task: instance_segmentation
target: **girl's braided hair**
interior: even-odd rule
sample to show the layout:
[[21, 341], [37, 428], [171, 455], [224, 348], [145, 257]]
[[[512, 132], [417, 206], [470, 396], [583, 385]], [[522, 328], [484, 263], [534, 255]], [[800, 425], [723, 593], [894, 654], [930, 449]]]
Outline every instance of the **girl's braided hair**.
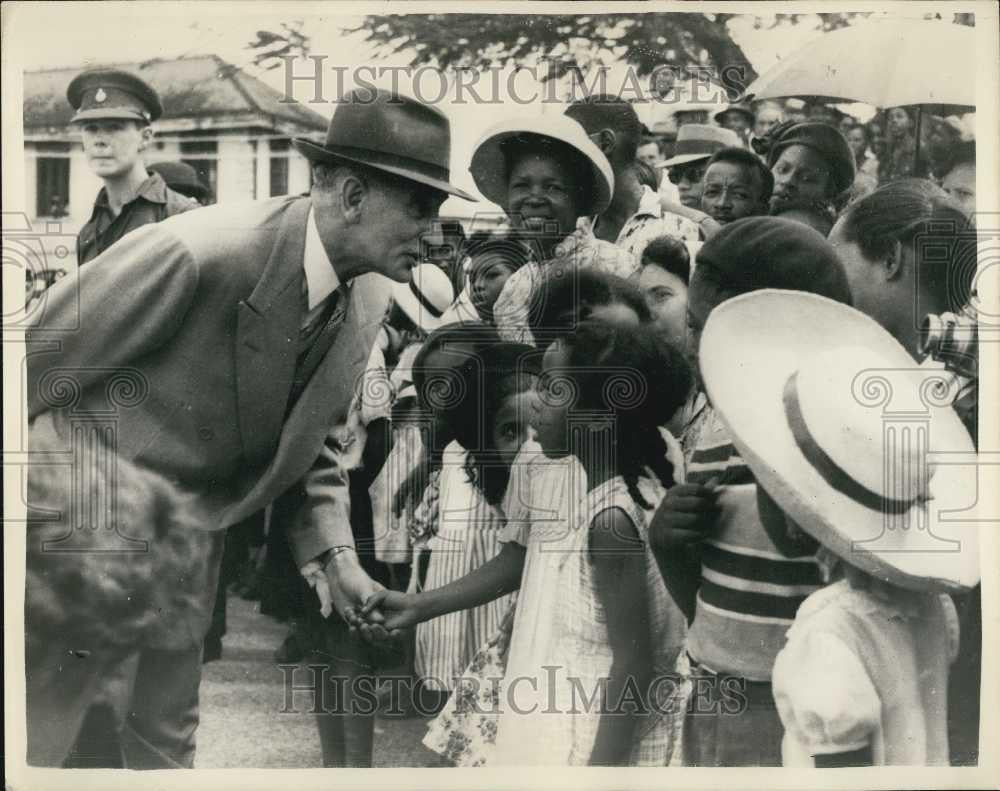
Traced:
[[650, 327], [586, 321], [562, 341], [568, 350], [568, 363], [577, 392], [574, 410], [605, 414], [613, 419], [616, 470], [624, 479], [630, 495], [636, 503], [647, 509], [652, 507], [639, 492], [637, 481], [647, 469], [653, 472], [666, 489], [674, 485], [674, 467], [667, 457], [667, 446], [659, 430], [685, 402], [693, 382], [691, 370], [681, 350], [666, 342]]

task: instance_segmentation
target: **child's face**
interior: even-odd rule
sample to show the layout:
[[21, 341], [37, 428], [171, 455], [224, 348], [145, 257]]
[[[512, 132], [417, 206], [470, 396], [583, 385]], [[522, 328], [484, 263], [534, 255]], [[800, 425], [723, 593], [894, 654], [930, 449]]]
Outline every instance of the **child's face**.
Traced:
[[513, 394], [507, 398], [495, 416], [493, 428], [493, 447], [505, 464], [512, 464], [520, 448], [529, 437], [530, 431], [530, 420], [534, 417], [537, 407], [537, 394], [533, 388], [523, 392]]
[[538, 397], [534, 405], [532, 423], [537, 433], [537, 439], [545, 455], [550, 458], [561, 458], [569, 455], [568, 438], [568, 422], [569, 414], [574, 402], [575, 386], [568, 376], [568, 350], [559, 340], [549, 346], [544, 355], [542, 363], [542, 372], [536, 387]]
[[846, 138], [855, 156], [860, 157], [864, 152], [867, 146], [867, 139], [864, 130], [859, 127], [854, 127], [847, 133]]
[[679, 348], [684, 348], [686, 340], [686, 321], [688, 286], [680, 277], [653, 263], [648, 263], [643, 266], [638, 277], [638, 285], [643, 291], [650, 309], [654, 316], [657, 329], [672, 343]]
[[701, 208], [718, 222], [724, 225], [741, 218], [766, 214], [768, 209], [762, 203], [760, 181], [750, 168], [735, 162], [716, 162], [709, 167], [705, 174], [701, 200]]
[[482, 318], [489, 318], [492, 314], [492, 310], [504, 286], [514, 270], [513, 266], [496, 253], [486, 253], [483, 260], [476, 259], [473, 264], [471, 288], [471, 294], [473, 303]]

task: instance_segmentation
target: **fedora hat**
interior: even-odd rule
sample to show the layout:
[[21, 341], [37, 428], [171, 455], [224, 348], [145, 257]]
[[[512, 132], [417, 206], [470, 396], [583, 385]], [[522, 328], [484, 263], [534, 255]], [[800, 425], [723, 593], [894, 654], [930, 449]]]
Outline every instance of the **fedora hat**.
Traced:
[[470, 171], [478, 189], [487, 199], [503, 207], [507, 204], [507, 181], [508, 167], [506, 146], [515, 141], [529, 141], [533, 138], [540, 138], [561, 143], [580, 155], [589, 167], [589, 204], [580, 208], [581, 216], [600, 214], [609, 206], [614, 187], [614, 178], [611, 166], [604, 154], [593, 142], [579, 123], [565, 115], [552, 115], [507, 120], [491, 127], [476, 145], [471, 160]]
[[475, 200], [472, 196], [450, 183], [450, 123], [446, 116], [431, 106], [385, 90], [354, 89], [338, 104], [330, 121], [324, 146], [299, 137], [291, 142], [309, 161], [334, 164], [340, 161], [354, 162], [414, 181], [470, 201]]
[[705, 124], [684, 124], [679, 129], [674, 149], [674, 155], [660, 166], [668, 168], [693, 162], [702, 159], [708, 159], [715, 153], [723, 148], [742, 147], [743, 143], [737, 134], [731, 130]]
[[394, 283], [392, 287], [392, 295], [395, 302], [413, 323], [427, 334], [442, 325], [442, 317], [454, 300], [454, 289], [448, 276], [435, 264], [420, 264], [412, 270], [411, 281], [404, 283]]
[[[980, 580], [977, 523], [954, 516], [977, 502], [977, 472], [967, 460], [974, 452], [972, 440], [945, 396], [933, 395], [933, 383], [942, 381], [942, 371], [918, 367], [905, 349], [874, 320], [848, 306], [805, 292], [761, 290], [726, 301], [711, 312], [702, 333], [698, 361], [709, 399], [731, 432], [733, 441], [763, 488], [799, 526], [847, 562], [883, 580], [914, 590], [958, 591], [972, 586]], [[934, 452], [967, 454], [965, 463], [942, 463]]]

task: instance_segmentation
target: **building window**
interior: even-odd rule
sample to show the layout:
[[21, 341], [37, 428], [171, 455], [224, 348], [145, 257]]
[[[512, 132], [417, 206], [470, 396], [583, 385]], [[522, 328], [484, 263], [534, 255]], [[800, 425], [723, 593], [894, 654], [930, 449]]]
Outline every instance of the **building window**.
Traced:
[[270, 196], [279, 196], [288, 194], [290, 141], [286, 139], [271, 139], [270, 144]]
[[200, 179], [209, 189], [209, 194], [205, 200], [206, 203], [214, 203], [217, 195], [218, 177], [218, 154], [216, 141], [181, 141], [180, 145], [181, 161], [189, 165], [195, 169]]
[[65, 217], [68, 213], [69, 185], [69, 143], [50, 142], [36, 144], [36, 216], [55, 217]]

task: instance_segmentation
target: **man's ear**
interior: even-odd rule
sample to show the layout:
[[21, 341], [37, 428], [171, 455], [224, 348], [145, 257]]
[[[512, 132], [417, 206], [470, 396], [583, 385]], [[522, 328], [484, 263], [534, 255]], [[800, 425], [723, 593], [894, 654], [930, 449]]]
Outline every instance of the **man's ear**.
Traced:
[[345, 221], [352, 224], [359, 222], [369, 195], [369, 186], [355, 175], [351, 174], [344, 178], [341, 184], [338, 196], [340, 200], [342, 212]]
[[140, 139], [139, 150], [141, 151], [148, 147], [152, 142], [154, 136], [154, 132], [151, 126], [145, 126], [140, 129], [141, 138]]
[[617, 143], [617, 138], [616, 134], [613, 130], [605, 128], [596, 133], [592, 137], [595, 143], [601, 150], [604, 154], [610, 158], [610, 154], [614, 151]]
[[888, 281], [899, 279], [903, 274], [906, 268], [904, 245], [897, 240], [889, 253], [884, 260], [885, 274]]

